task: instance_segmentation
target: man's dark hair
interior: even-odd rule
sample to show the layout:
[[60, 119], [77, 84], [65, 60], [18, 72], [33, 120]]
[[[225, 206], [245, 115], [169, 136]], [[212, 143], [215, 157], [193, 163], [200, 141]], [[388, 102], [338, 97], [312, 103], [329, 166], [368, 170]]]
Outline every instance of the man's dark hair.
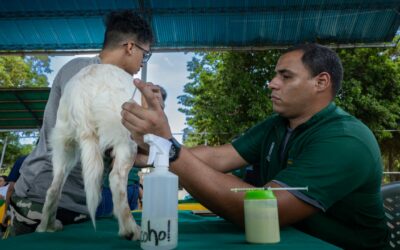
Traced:
[[132, 39], [137, 42], [142, 43], [153, 43], [153, 36], [152, 31], [148, 23], [138, 15], [132, 11], [126, 10], [128, 11], [111, 12], [106, 18], [105, 22], [106, 30], [104, 38], [103, 49], [108, 48], [115, 48], [120, 45], [127, 40]]
[[167, 92], [166, 91], [162, 86], [158, 85], [157, 86], [159, 87], [160, 91], [163, 101], [165, 101], [167, 97]]
[[310, 74], [314, 77], [323, 72], [327, 72], [331, 76], [332, 84], [333, 96], [336, 96], [342, 86], [343, 73], [343, 69], [341, 61], [338, 55], [332, 50], [324, 46], [318, 44], [312, 43], [314, 44], [304, 44], [295, 46], [288, 49], [285, 53], [299, 50], [303, 51], [302, 61], [305, 66], [309, 69]]

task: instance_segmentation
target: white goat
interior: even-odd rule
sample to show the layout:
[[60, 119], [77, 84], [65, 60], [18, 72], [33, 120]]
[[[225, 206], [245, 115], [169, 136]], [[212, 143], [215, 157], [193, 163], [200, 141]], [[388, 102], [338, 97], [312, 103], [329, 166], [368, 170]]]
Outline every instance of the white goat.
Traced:
[[36, 231], [41, 232], [47, 231], [52, 232], [62, 229], [62, 225], [56, 224], [56, 210], [63, 186], [72, 168], [81, 160], [87, 207], [94, 227], [96, 228], [95, 221], [95, 213], [101, 197], [101, 188], [103, 172], [103, 155], [107, 149], [112, 148], [113, 163], [112, 170], [109, 177], [114, 209], [114, 215], [118, 218], [119, 228], [119, 235], [132, 240], [137, 240], [140, 236], [140, 228], [135, 222], [131, 214], [127, 199], [127, 180], [129, 171], [133, 165], [137, 150], [137, 144], [130, 139], [130, 134], [121, 122], [121, 107], [123, 103], [131, 98], [136, 89], [133, 83], [132, 76], [116, 66], [105, 64], [94, 64], [84, 68], [68, 82], [61, 97], [57, 115], [56, 125], [51, 134], [50, 142], [52, 149], [53, 175], [53, 181], [47, 192], [46, 199], [42, 213], [42, 219]]

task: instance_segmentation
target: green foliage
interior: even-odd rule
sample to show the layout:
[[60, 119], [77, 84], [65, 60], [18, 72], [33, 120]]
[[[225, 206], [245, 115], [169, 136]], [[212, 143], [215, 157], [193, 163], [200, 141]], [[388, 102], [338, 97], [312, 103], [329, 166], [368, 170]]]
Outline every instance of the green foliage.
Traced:
[[400, 120], [400, 69], [398, 59], [394, 59], [389, 51], [375, 48], [363, 48], [361, 49], [350, 49], [338, 51], [345, 69], [342, 97], [337, 100], [337, 103], [347, 111], [366, 123], [375, 134], [379, 141], [392, 137], [392, 133], [385, 130], [390, 130], [399, 129], [398, 123]]
[[[388, 172], [400, 171], [400, 56], [400, 46], [398, 42], [396, 47], [387, 49], [371, 48], [344, 50], [338, 51], [343, 63], [345, 70], [345, 74], [343, 84], [343, 96], [336, 101], [340, 106], [364, 122], [373, 131], [379, 142], [383, 157], [385, 168]], [[391, 181], [400, 180], [400, 175], [391, 175], [386, 177], [387, 181]]]
[[[398, 132], [393, 132], [392, 137], [393, 138], [388, 138], [384, 139], [380, 142], [382, 153], [383, 151], [383, 157], [385, 168], [386, 171], [391, 172], [400, 172], [400, 131], [396, 131]], [[388, 182], [396, 181], [400, 180], [400, 176], [398, 175], [385, 175], [385, 181]]]
[[47, 56], [31, 56], [27, 57], [15, 56], [0, 56], [0, 87], [44, 87], [48, 86], [48, 82], [47, 77], [44, 73], [52, 73], [49, 67], [50, 63], [50, 58]]
[[[46, 73], [51, 73], [50, 67], [50, 58], [47, 56], [31, 56], [27, 57], [15, 56], [0, 56], [0, 87], [18, 88], [29, 87], [44, 87], [48, 86], [48, 81]], [[2, 169], [0, 169], [0, 173], [8, 173], [8, 172], [14, 163], [17, 157], [27, 154], [32, 151], [33, 145], [21, 145], [20, 140], [21, 136], [32, 136], [32, 133], [1, 132], [0, 133], [0, 153], [1, 153], [6, 139], [7, 137], [7, 144], [5, 156]]]
[[275, 63], [280, 54], [278, 51], [267, 51], [263, 52], [221, 52], [199, 53], [188, 64], [188, 71], [191, 72], [189, 78], [193, 81], [186, 84], [184, 88], [185, 95], [179, 96], [179, 101], [185, 107], [179, 110], [187, 115], [187, 124], [192, 128], [192, 134], [189, 134], [185, 143], [188, 145], [194, 145], [201, 144], [206, 142], [210, 145], [219, 145], [228, 142], [251, 126], [260, 121], [272, 112], [271, 102], [269, 100], [269, 91], [266, 85], [266, 80], [271, 79], [274, 73]]
[[0, 170], [0, 175], [8, 175], [8, 173], [11, 169], [17, 158], [20, 156], [29, 154], [32, 150], [34, 146], [35, 145], [29, 144], [21, 144], [20, 142], [20, 138], [28, 135], [26, 133], [18, 132], [20, 133], [15, 132], [9, 133], [10, 132], [6, 133], [1, 133], [0, 136], [1, 154], [3, 147], [4, 143], [7, 139], [7, 144], [2, 168]]

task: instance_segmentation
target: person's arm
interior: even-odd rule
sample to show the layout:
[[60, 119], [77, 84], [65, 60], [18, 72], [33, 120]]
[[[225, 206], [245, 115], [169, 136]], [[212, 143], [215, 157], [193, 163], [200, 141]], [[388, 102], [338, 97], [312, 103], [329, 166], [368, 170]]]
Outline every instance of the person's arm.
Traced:
[[214, 147], [202, 145], [186, 149], [193, 155], [203, 162], [208, 166], [220, 172], [228, 172], [244, 166], [249, 165], [236, 151], [231, 144], [225, 144], [225, 145]]
[[[217, 214], [241, 226], [244, 226], [244, 208], [243, 200], [244, 194], [231, 192], [230, 189], [236, 187], [252, 187], [251, 185], [244, 182], [234, 176], [225, 174], [220, 172], [221, 169], [225, 170], [228, 169], [227, 164], [231, 164], [234, 168], [246, 163], [232, 146], [226, 146], [219, 149], [210, 148], [203, 152], [199, 151], [194, 153], [183, 147], [177, 160], [171, 164], [170, 169], [179, 176], [180, 182], [191, 195], [201, 203]], [[149, 107], [147, 110], [134, 103], [125, 103], [123, 106], [122, 117], [124, 126], [131, 132], [133, 137], [139, 136], [150, 133], [166, 138], [172, 137], [168, 121], [149, 87], [144, 83], [138, 80], [134, 80], [136, 85], [145, 97]], [[275, 191], [277, 197], [280, 222], [281, 226], [288, 225], [303, 219], [318, 211], [316, 208], [302, 201], [286, 191]], [[268, 182], [267, 186], [277, 186], [278, 184]], [[207, 159], [201, 160], [197, 157], [204, 157]], [[204, 163], [209, 161], [211, 165]]]
[[[228, 144], [216, 147], [204, 146], [199, 146], [191, 148], [182, 147], [191, 152], [193, 156], [207, 165], [212, 168], [220, 172], [228, 172], [248, 164], [239, 154], [232, 155], [231, 153], [232, 149], [235, 153], [236, 152], [231, 144]], [[147, 167], [148, 152], [139, 150], [135, 160], [135, 167]]]
[[[232, 175], [226, 175], [211, 168], [198, 159], [188, 150], [182, 148], [179, 158], [171, 165], [170, 169], [178, 175], [180, 182], [191, 195], [201, 203], [217, 214], [239, 225], [244, 226], [244, 207], [243, 201], [244, 193], [235, 193], [230, 191], [231, 188], [238, 187], [253, 187]], [[281, 226], [292, 224], [305, 218], [317, 212], [318, 209], [300, 200], [287, 191], [274, 191], [278, 202], [279, 220]], [[280, 187], [279, 185], [273, 182], [271, 182], [264, 186]], [[236, 154], [232, 152], [232, 157]]]

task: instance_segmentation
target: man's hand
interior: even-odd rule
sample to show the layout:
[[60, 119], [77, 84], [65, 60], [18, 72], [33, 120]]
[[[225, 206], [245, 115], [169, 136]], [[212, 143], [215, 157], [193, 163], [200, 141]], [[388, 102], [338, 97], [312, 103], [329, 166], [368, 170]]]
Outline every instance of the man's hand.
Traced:
[[[150, 87], [152, 91], [157, 99], [162, 109], [164, 109], [165, 105], [164, 100], [163, 100], [161, 91], [160, 86], [156, 85], [154, 85], [151, 83], [146, 83], [151, 86]], [[141, 101], [141, 106], [145, 108], [148, 108], [148, 105], [146, 100], [144, 96], [142, 94]]]
[[140, 168], [150, 167], [149, 166], [147, 163], [148, 159], [148, 155], [140, 153], [139, 152], [136, 156], [134, 166]]
[[171, 133], [167, 118], [160, 104], [159, 100], [153, 91], [154, 87], [151, 83], [144, 83], [138, 79], [134, 79], [134, 83], [141, 92], [146, 102], [148, 107], [141, 107], [138, 103], [134, 102], [125, 102], [122, 107], [122, 113], [121, 111], [122, 120], [122, 124], [131, 132], [131, 137], [141, 145], [143, 141], [143, 135], [150, 133], [168, 139], [172, 137], [172, 133]]

